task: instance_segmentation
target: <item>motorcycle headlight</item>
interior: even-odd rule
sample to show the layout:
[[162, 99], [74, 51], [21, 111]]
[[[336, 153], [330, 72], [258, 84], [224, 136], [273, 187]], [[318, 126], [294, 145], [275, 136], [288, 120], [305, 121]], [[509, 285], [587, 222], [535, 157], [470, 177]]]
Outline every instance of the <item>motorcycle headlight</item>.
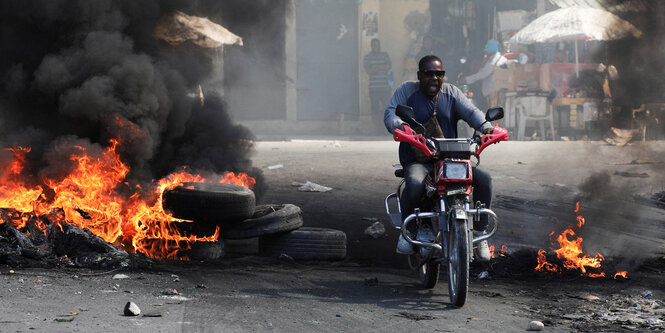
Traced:
[[468, 179], [468, 164], [466, 163], [448, 162], [444, 164], [445, 178], [456, 179]]

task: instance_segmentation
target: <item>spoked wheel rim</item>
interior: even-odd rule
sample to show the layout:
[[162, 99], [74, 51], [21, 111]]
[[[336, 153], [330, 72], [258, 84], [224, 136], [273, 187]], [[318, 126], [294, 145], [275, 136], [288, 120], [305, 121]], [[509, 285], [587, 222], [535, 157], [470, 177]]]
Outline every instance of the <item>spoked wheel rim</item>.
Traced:
[[457, 244], [458, 240], [455, 236], [454, 232], [451, 231], [449, 235], [449, 260], [448, 264], [449, 280], [450, 287], [449, 289], [451, 301], [457, 299], [459, 287], [458, 271], [459, 263], [459, 253]]
[[451, 303], [456, 306], [460, 307], [464, 305], [468, 293], [469, 277], [469, 242], [467, 226], [467, 221], [462, 219], [457, 219], [453, 224], [450, 232], [448, 236], [449, 246], [449, 260], [448, 264], [449, 272], [449, 291]]

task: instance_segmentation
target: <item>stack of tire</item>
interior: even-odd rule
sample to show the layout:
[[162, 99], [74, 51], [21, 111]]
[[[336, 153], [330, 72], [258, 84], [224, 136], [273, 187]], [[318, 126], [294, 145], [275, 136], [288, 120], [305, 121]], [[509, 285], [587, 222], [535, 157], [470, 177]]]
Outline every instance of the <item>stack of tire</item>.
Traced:
[[[215, 183], [184, 183], [184, 184], [164, 193], [163, 198], [163, 208], [177, 218], [195, 221], [191, 223], [178, 223], [179, 229], [186, 234], [201, 236], [208, 236], [214, 233], [216, 227], [220, 226], [220, 238], [230, 240], [246, 239], [258, 237], [260, 253], [264, 255], [280, 255], [285, 254], [297, 260], [340, 260], [346, 257], [346, 236], [343, 231], [332, 229], [303, 227], [302, 213], [300, 207], [290, 204], [274, 204], [256, 205], [254, 192], [245, 187], [231, 184]], [[202, 252], [215, 254], [215, 244], [194, 246], [194, 257], [201, 256]]]

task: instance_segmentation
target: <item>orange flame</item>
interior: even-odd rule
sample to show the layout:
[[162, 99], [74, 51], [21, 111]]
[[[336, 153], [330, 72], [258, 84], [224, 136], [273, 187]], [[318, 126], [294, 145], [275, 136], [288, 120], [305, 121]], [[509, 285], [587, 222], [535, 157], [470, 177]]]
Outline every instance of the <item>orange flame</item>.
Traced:
[[[31, 148], [17, 147], [4, 149], [13, 153], [13, 158], [9, 165], [1, 166], [0, 173], [0, 207], [10, 207], [19, 212], [30, 212], [34, 210], [34, 205], [42, 195], [42, 188], [39, 186], [29, 189], [26, 186], [19, 178], [24, 168], [27, 153], [31, 152]], [[24, 227], [28, 219], [27, 217], [22, 217], [16, 216], [9, 221], [16, 227], [20, 228]]]
[[626, 271], [618, 271], [616, 274], [615, 272], [614, 279], [617, 279], [619, 277], [628, 278], [627, 274], [629, 273]]
[[558, 270], [557, 266], [546, 261], [545, 255], [546, 251], [542, 249], [541, 248], [538, 252], [538, 264], [535, 269], [537, 271], [546, 272], [548, 271], [553, 272], [557, 272]]
[[[600, 268], [603, 260], [605, 260], [604, 256], [597, 252], [595, 256], [583, 253], [582, 246], [583, 238], [576, 235], [572, 225], [571, 225], [560, 234], [552, 243], [559, 245], [559, 249], [554, 250], [558, 258], [562, 260], [562, 264], [564, 268], [573, 270], [578, 269], [583, 276], [596, 277], [605, 277], [605, 272], [593, 273], [587, 272], [587, 268]], [[535, 269], [537, 271], [549, 272], [554, 272], [558, 271], [558, 267], [554, 264], [546, 262], [545, 251], [541, 249], [538, 253], [538, 264]], [[579, 214], [580, 210], [579, 200], [575, 209], [577, 224], [577, 228], [581, 228], [585, 223], [584, 217]], [[554, 231], [549, 235], [553, 238]]]
[[499, 256], [504, 257], [506, 256], [506, 251], [508, 246], [505, 244], [501, 245], [501, 250], [495, 252], [495, 245], [493, 244], [489, 246], [490, 254], [491, 254], [491, 258], [495, 258]]
[[[72, 224], [87, 229], [111, 243], [124, 247], [129, 251], [139, 252], [151, 257], [184, 259], [179, 252], [190, 248], [189, 242], [200, 241], [216, 241], [219, 236], [219, 227], [213, 236], [201, 237], [181, 235], [173, 222], [183, 222], [170, 216], [162, 209], [162, 195], [164, 191], [175, 188], [185, 182], [200, 182], [209, 181], [198, 175], [191, 174], [184, 169], [159, 180], [147, 190], [138, 185], [131, 186], [126, 177], [130, 168], [122, 162], [115, 149], [121, 144], [118, 140], [111, 140], [110, 145], [100, 154], [91, 153], [81, 146], [74, 146], [78, 151], [69, 158], [74, 164], [74, 169], [61, 179], [42, 178], [43, 185], [28, 186], [21, 178], [25, 165], [26, 154], [30, 152], [30, 148], [17, 147], [8, 149], [13, 155], [12, 161], [6, 165], [0, 164], [0, 207], [14, 210], [0, 217], [0, 223], [10, 223], [20, 229], [33, 217], [45, 217], [36, 219], [35, 225], [46, 234], [47, 228], [46, 222], [58, 226], [62, 229], [62, 223]], [[251, 188], [255, 185], [255, 180], [247, 175], [228, 172], [216, 181], [223, 183], [231, 183]], [[44, 189], [48, 189], [50, 194], [46, 195]]]

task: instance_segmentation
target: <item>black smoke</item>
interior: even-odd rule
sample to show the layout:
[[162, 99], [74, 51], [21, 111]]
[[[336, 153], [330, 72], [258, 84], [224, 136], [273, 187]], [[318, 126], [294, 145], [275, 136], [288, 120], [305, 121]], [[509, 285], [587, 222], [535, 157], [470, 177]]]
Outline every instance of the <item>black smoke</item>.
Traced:
[[[602, 51], [607, 55], [607, 62], [618, 69], [619, 79], [613, 92], [614, 104], [622, 108], [614, 126], [625, 128], [634, 128], [632, 110], [639, 108], [641, 104], [652, 103], [665, 103], [665, 59], [662, 55], [665, 50], [665, 26], [663, 22], [665, 18], [665, 3], [658, 1], [642, 1], [646, 10], [616, 12], [620, 17], [630, 22], [643, 33], [639, 38], [628, 38], [607, 42]], [[661, 123], [659, 131], [664, 134], [664, 128]]]
[[[206, 88], [205, 83], [213, 72], [212, 50], [191, 45], [171, 46], [153, 37], [155, 22], [164, 15], [179, 10], [191, 15], [216, 18], [223, 6], [214, 1], [138, 1], [78, 0], [10, 1], [0, 3], [0, 133], [0, 143], [4, 146], [31, 146], [30, 167], [25, 172], [37, 176], [62, 174], [68, 165], [59, 154], [68, 152], [67, 145], [81, 145], [93, 152], [108, 146], [111, 139], [120, 139], [118, 150], [123, 161], [131, 167], [130, 180], [146, 182], [163, 176], [183, 166], [209, 172], [247, 172], [260, 178], [260, 171], [252, 167], [249, 158], [254, 137], [246, 128], [236, 124], [229, 118], [223, 98], [214, 90]], [[202, 106], [199, 96], [200, 84], [206, 101]]]
[[636, 194], [635, 190], [631, 188], [629, 183], [620, 181], [608, 171], [599, 171], [591, 175], [578, 186], [578, 192], [576, 200], [580, 202], [580, 215], [585, 218], [586, 224], [579, 231], [579, 235], [584, 239], [583, 244], [585, 253], [593, 254], [596, 250], [607, 257], [618, 258], [618, 265], [627, 268], [633, 269], [639, 266], [645, 260], [657, 255], [662, 251], [662, 222], [658, 215], [649, 214], [649, 203]]

